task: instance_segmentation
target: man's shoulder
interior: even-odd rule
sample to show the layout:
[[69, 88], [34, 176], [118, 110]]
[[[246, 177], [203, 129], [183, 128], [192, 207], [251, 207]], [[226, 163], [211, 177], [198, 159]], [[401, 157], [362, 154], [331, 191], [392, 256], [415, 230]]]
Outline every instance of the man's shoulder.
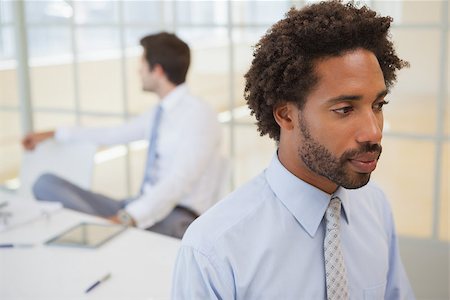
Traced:
[[254, 214], [257, 214], [264, 202], [270, 195], [271, 191], [265, 178], [264, 173], [262, 173], [224, 198], [206, 212], [191, 224], [183, 238], [183, 244], [207, 252], [209, 247], [214, 246], [215, 242], [223, 238], [228, 233], [232, 232], [237, 226], [241, 226], [243, 222], [252, 222]]
[[183, 116], [184, 115], [190, 114], [197, 117], [209, 118], [214, 117], [212, 118], [217, 119], [217, 113], [211, 105], [203, 99], [197, 96], [190, 93], [186, 93], [184, 97], [183, 101], [180, 102], [179, 110], [183, 112]]
[[209, 106], [205, 101], [204, 99], [197, 95], [192, 93], [188, 90], [187, 90], [183, 97], [183, 102], [185, 103], [189, 103], [189, 105], [195, 105], [201, 107], [209, 107]]

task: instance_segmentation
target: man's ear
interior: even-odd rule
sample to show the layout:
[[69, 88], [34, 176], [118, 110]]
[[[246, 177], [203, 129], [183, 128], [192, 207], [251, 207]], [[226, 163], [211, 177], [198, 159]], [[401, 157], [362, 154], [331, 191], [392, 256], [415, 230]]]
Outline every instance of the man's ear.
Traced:
[[152, 71], [153, 72], [154, 72], [159, 75], [165, 75], [165, 73], [163, 67], [159, 64], [154, 64], [151, 69]]
[[280, 127], [280, 129], [288, 130], [292, 130], [294, 127], [294, 121], [298, 119], [297, 118], [298, 110], [293, 103], [289, 102], [284, 102], [277, 105], [273, 108], [273, 114], [276, 121]]

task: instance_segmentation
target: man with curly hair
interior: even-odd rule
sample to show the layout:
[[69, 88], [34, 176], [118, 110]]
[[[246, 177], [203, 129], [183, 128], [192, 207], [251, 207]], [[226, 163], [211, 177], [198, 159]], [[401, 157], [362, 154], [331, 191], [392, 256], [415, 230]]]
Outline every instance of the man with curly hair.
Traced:
[[396, 234], [390, 208], [384, 193], [369, 180], [380, 156], [385, 98], [396, 78], [396, 71], [408, 65], [396, 55], [388, 34], [392, 18], [378, 15], [367, 7], [358, 8], [353, 4], [343, 4], [338, 0], [307, 6], [301, 10], [291, 9], [285, 18], [274, 25], [255, 47], [253, 63], [246, 76], [245, 96], [262, 136], [267, 134], [277, 142], [278, 149], [269, 166], [263, 173], [224, 199], [191, 225], [184, 237], [175, 270], [173, 298], [180, 299], [415, 299], [400, 259]]

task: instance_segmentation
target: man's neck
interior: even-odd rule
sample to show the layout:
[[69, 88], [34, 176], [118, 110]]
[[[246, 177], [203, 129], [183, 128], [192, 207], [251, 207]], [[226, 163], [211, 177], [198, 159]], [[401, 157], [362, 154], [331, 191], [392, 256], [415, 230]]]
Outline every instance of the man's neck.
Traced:
[[171, 93], [171, 92], [178, 86], [172, 83], [168, 82], [166, 83], [161, 85], [159, 89], [156, 92], [157, 95], [159, 96], [160, 100], [164, 99], [167, 95]]
[[280, 162], [287, 170], [300, 179], [309, 184], [331, 195], [338, 189], [338, 185], [328, 179], [313, 172], [307, 167], [295, 153], [290, 153], [286, 152], [287, 149], [283, 147], [278, 147], [278, 157]]

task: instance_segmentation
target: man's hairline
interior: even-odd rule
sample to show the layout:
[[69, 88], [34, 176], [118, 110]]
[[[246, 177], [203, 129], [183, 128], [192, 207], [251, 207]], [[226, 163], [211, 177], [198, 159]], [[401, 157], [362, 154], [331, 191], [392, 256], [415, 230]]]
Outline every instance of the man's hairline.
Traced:
[[[295, 104], [298, 109], [302, 111], [305, 106], [308, 98], [311, 94], [317, 87], [319, 83], [320, 79], [319, 73], [317, 71], [317, 64], [326, 60], [329, 59], [340, 57], [358, 50], [358, 49], [362, 49], [370, 52], [374, 55], [378, 62], [380, 66], [381, 71], [383, 72], [379, 59], [375, 52], [367, 47], [358, 46], [353, 48], [346, 49], [336, 54], [330, 54], [311, 58], [310, 63], [312, 67], [311, 77], [314, 82], [309, 88], [306, 94], [303, 95], [301, 101], [293, 99], [294, 100], [286, 99], [280, 99], [278, 103], [273, 106], [273, 110], [278, 106], [289, 102]], [[386, 83], [386, 80], [384, 79], [386, 87], [386, 92], [389, 93], [390, 89]]]

